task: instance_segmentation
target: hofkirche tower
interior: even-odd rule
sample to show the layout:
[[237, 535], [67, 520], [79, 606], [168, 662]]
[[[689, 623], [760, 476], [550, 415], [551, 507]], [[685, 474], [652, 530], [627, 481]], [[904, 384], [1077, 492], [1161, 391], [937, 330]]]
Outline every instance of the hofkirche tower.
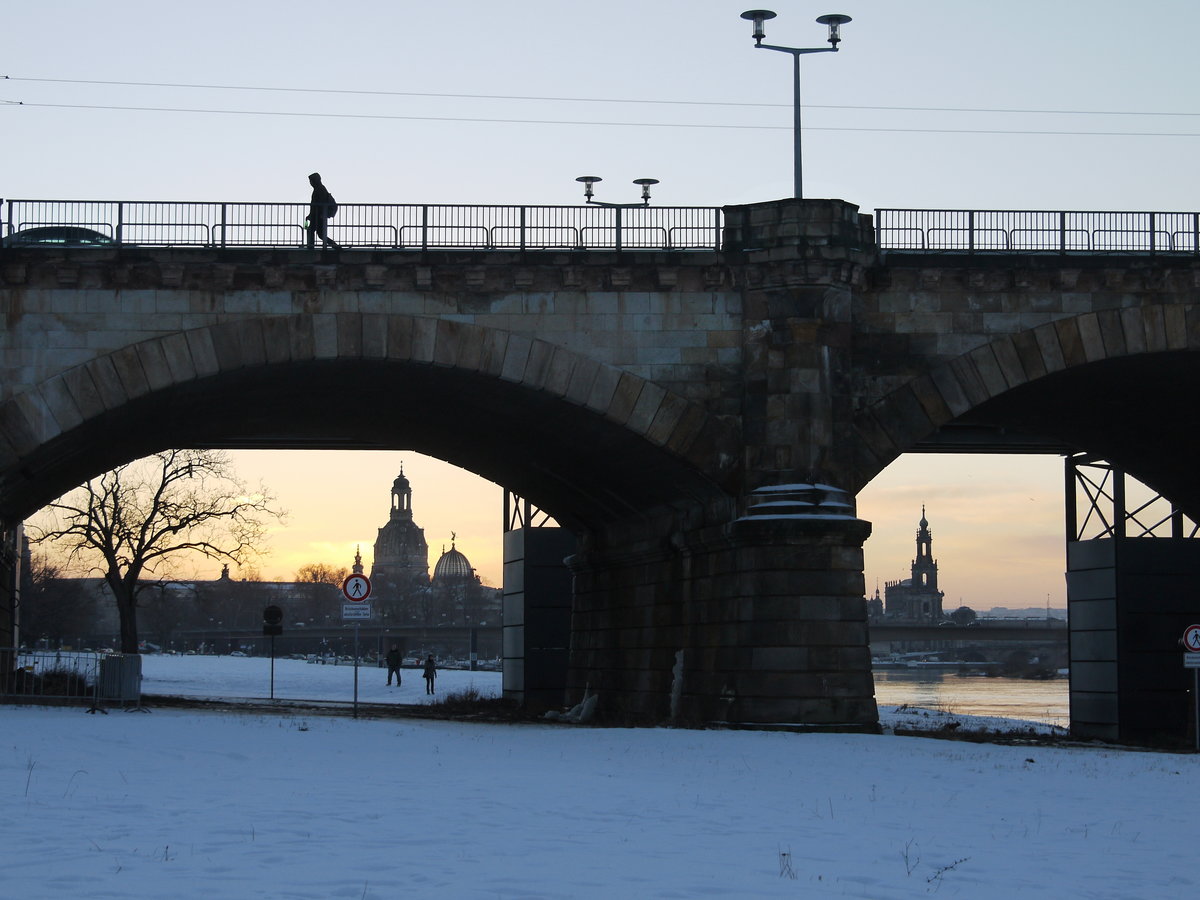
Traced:
[[916, 537], [916, 554], [911, 565], [911, 578], [897, 582], [888, 582], [885, 587], [887, 617], [910, 621], [937, 622], [943, 620], [943, 592], [938, 589], [938, 565], [932, 554], [932, 535], [926, 515], [924, 505]]

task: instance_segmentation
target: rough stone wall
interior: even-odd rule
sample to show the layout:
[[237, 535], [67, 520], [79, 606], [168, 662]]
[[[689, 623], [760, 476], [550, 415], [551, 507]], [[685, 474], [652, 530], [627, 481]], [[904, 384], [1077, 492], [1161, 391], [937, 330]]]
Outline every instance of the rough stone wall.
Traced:
[[1193, 257], [961, 257], [952, 259], [895, 255], [869, 271], [867, 288], [855, 295], [851, 391], [854, 398], [854, 429], [845, 442], [858, 456], [850, 486], [856, 490], [896, 457], [949, 422], [993, 398], [1047, 376], [1093, 363], [1144, 354], [1200, 349], [1200, 262]]
[[854, 521], [741, 520], [725, 528], [680, 534], [671, 546], [632, 545], [574, 558], [575, 598], [568, 703], [577, 702], [587, 690], [598, 695], [601, 712], [612, 720], [693, 725], [781, 723], [871, 728], [877, 723], [863, 598], [862, 547], [870, 526]]
[[[983, 380], [1024, 378], [1122, 353], [1185, 347], [1189, 323], [1183, 307], [1200, 299], [1200, 262], [1193, 257], [1098, 257], [1012, 256], [937, 258], [893, 254], [867, 272], [865, 288], [855, 295], [854, 389], [861, 405], [870, 405], [914, 378], [950, 361], [969, 355]], [[1131, 321], [1126, 311], [1155, 307], [1145, 325]], [[1047, 327], [1068, 319], [1077, 323], [1064, 329]], [[991, 345], [991, 353], [976, 352]]]
[[343, 253], [335, 266], [316, 253], [129, 249], [121, 251], [72, 251], [67, 259], [54, 250], [8, 251], [0, 266], [0, 307], [7, 325], [0, 333], [0, 403], [64, 370], [145, 339], [241, 319], [306, 314], [318, 318], [344, 313], [420, 316], [472, 324], [548, 341], [633, 373], [687, 399], [707, 404], [715, 414], [737, 414], [742, 328], [741, 294], [733, 284], [728, 264], [719, 254], [546, 254], [535, 258], [506, 253], [432, 254]]

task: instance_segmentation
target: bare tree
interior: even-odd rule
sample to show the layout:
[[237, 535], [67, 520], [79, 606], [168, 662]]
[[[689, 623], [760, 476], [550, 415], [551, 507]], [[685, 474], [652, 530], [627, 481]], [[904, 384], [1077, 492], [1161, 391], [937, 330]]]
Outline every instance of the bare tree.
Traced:
[[338, 567], [325, 563], [311, 563], [298, 568], [295, 581], [305, 583], [320, 583], [327, 584], [340, 588], [349, 574], [349, 569], [344, 566]]
[[103, 576], [115, 599], [119, 615], [122, 653], [138, 653], [137, 598], [140, 591], [155, 582], [143, 582], [144, 576], [168, 576], [172, 560], [196, 554], [212, 559], [224, 559], [239, 565], [260, 551], [269, 519], [281, 519], [284, 513], [271, 508], [274, 498], [262, 487], [251, 493], [236, 476], [226, 452], [210, 450], [167, 450], [122, 466], [84, 484], [45, 508], [52, 521], [48, 526], [31, 528], [33, 542], [51, 542], [67, 549], [69, 562], [85, 565]]

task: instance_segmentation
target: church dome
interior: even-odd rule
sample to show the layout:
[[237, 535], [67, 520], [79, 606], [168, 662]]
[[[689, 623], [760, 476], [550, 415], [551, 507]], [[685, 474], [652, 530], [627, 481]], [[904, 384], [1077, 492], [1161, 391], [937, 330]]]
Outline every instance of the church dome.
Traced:
[[451, 549], [442, 553], [435, 566], [432, 578], [433, 582], [472, 579], [474, 571], [465, 555], [456, 549], [452, 541]]

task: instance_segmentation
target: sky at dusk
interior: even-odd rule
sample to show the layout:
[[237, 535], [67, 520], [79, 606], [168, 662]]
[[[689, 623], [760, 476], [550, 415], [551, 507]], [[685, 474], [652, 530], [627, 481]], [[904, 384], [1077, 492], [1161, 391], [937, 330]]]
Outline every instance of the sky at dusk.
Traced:
[[[5, 7], [5, 64], [0, 76], [0, 198], [305, 202], [308, 172], [320, 171], [341, 203], [577, 204], [582, 198], [576, 175], [601, 175], [597, 198], [616, 202], [636, 199], [635, 177], [656, 177], [655, 205], [727, 205], [791, 196], [791, 70], [788, 56], [754, 50], [742, 3], [707, 0], [611, 0], [603, 5], [548, 2], [431, 4], [396, 0], [164, 3], [159, 0], [44, 0]], [[823, 12], [850, 14], [840, 51], [804, 57], [805, 195], [846, 199], [867, 211], [882, 207], [971, 209], [1190, 210], [1198, 207], [1193, 164], [1200, 146], [1200, 109], [1194, 100], [1195, 35], [1200, 32], [1200, 5], [1175, 0], [966, 3], [956, 0], [856, 0], [840, 5], [786, 4], [768, 25], [767, 43], [824, 47]], [[859, 496], [859, 515], [876, 526], [867, 548], [867, 587], [907, 576], [922, 503], [931, 523], [947, 605], [1063, 606], [1062, 464], [1060, 459], [926, 456], [901, 458]], [[260, 568], [266, 577], [287, 579], [307, 561], [349, 566], [357, 543], [368, 549], [388, 513], [390, 484], [403, 463], [434, 560], [452, 535], [486, 580], [500, 584], [501, 488], [412, 453], [290, 453], [238, 453], [241, 475], [268, 483], [291, 514]]]
[[[858, 496], [858, 516], [872, 522], [874, 532], [865, 547], [867, 588], [908, 577], [923, 503], [926, 508], [947, 609], [964, 604], [975, 608], [1045, 606], [1049, 593], [1052, 606], [1065, 606], [1062, 459], [1054, 456], [907, 455], [893, 464]], [[243, 479], [268, 486], [289, 514], [287, 522], [273, 530], [269, 554], [257, 564], [266, 580], [290, 580], [299, 567], [312, 561], [349, 566], [359, 545], [368, 569], [376, 531], [388, 521], [391, 485], [401, 466], [412, 487], [414, 520], [426, 531], [431, 568], [456, 533], [456, 545], [489, 584], [501, 586], [502, 488], [441, 461], [406, 452], [299, 452], [239, 451], [231, 455]]]

